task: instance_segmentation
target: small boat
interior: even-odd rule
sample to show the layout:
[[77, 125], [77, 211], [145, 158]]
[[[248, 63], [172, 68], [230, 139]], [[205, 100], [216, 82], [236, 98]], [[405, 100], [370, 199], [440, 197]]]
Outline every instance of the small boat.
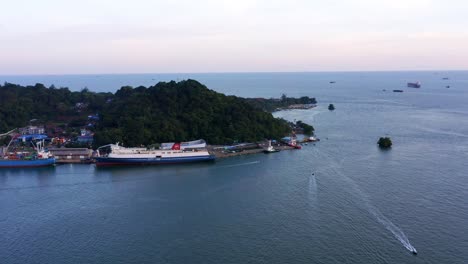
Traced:
[[309, 142], [316, 142], [321, 140], [313, 136], [310, 136], [308, 139]]
[[421, 83], [419, 82], [408, 82], [407, 85], [407, 87], [412, 88], [419, 88], [421, 87]]
[[403, 90], [395, 89], [397, 90], [393, 90], [393, 92], [399, 92], [399, 93], [403, 92]]
[[269, 139], [268, 144], [268, 145], [267, 149], [266, 149], [262, 151], [266, 154], [278, 152], [281, 150], [273, 148], [272, 144], [271, 146], [271, 142]]
[[417, 253], [416, 249], [412, 248], [414, 249], [411, 250], [412, 254], [417, 255]]
[[445, 77], [441, 79], [445, 80], [449, 80], [449, 78], [447, 77]]
[[446, 88], [450, 88], [449, 84], [448, 86], [447, 84]]
[[303, 148], [299, 145], [289, 145], [295, 149], [301, 149]]
[[335, 81], [331, 81], [328, 83], [332, 84], [337, 83]]

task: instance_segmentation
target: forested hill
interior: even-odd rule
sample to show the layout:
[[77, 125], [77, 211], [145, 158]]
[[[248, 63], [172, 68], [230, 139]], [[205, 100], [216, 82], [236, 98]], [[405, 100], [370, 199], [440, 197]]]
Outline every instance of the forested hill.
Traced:
[[0, 133], [15, 128], [26, 126], [31, 119], [39, 119], [41, 123], [54, 122], [64, 123], [78, 126], [86, 124], [88, 114], [93, 114], [100, 111], [105, 104], [107, 99], [113, 97], [113, 93], [95, 93], [85, 89], [80, 92], [72, 92], [67, 88], [46, 87], [42, 84], [37, 84], [33, 86], [23, 86], [7, 83], [0, 85]]
[[100, 120], [90, 128], [95, 134], [95, 146], [110, 143], [121, 142], [128, 146], [137, 146], [169, 141], [184, 141], [202, 138], [213, 144], [222, 144], [237, 141], [254, 141], [266, 138], [279, 138], [287, 134], [292, 130], [286, 121], [274, 118], [270, 113], [264, 111], [246, 99], [234, 96], [227, 96], [211, 90], [193, 79], [179, 82], [162, 82], [150, 87], [123, 87], [114, 94], [110, 93], [95, 93], [85, 89], [80, 92], [72, 92], [65, 88], [45, 87], [41, 84], [25, 87], [7, 83], [0, 87], [0, 132], [27, 125], [31, 119], [39, 119], [40, 123], [59, 124], [74, 133], [87, 124], [87, 116], [93, 114], [99, 114]]
[[291, 131], [290, 127], [286, 121], [274, 118], [271, 114], [254, 107], [242, 98], [222, 94], [211, 90], [193, 79], [179, 82], [161, 82], [148, 88], [142, 87], [133, 88], [129, 87], [123, 87], [115, 93], [113, 100], [102, 109], [101, 120], [98, 125], [95, 137], [96, 145], [119, 141], [132, 146], [145, 145], [157, 142], [174, 141], [182, 141], [203, 138], [212, 144], [222, 144], [237, 141], [254, 141], [266, 138], [279, 138]]

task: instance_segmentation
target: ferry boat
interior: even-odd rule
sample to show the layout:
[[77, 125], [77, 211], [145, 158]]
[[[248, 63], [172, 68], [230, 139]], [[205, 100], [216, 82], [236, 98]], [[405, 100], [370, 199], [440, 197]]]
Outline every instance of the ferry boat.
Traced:
[[133, 165], [147, 165], [170, 164], [186, 163], [195, 162], [211, 161], [215, 160], [215, 156], [211, 154], [205, 149], [195, 149], [187, 150], [181, 149], [180, 143], [175, 143], [171, 149], [155, 149], [155, 150], [143, 148], [127, 148], [120, 146], [118, 142], [117, 144], [110, 144], [98, 148], [98, 156], [95, 158], [97, 166]]
[[419, 88], [421, 87], [421, 83], [419, 82], [408, 82], [407, 85], [407, 87], [412, 88]]
[[[181, 142], [180, 145], [180, 149], [184, 150], [187, 149], [195, 149], [206, 148], [206, 141], [202, 139], [200, 139], [198, 140], [186, 142]], [[172, 147], [177, 143], [173, 142], [169, 142], [171, 143], [161, 143], [161, 149], [172, 149]]]

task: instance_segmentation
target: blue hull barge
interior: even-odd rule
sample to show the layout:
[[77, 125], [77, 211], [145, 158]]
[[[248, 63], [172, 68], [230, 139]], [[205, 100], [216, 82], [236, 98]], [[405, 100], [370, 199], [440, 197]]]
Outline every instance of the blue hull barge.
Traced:
[[48, 159], [43, 159], [23, 160], [18, 160], [8, 159], [0, 160], [0, 168], [25, 168], [42, 167], [51, 166], [55, 164], [55, 158], [46, 158]]
[[199, 149], [195, 148], [191, 149], [186, 149], [180, 150], [180, 143], [175, 143], [171, 149], [165, 149], [149, 150], [145, 148], [125, 148], [116, 144], [107, 145], [99, 148], [98, 150], [99, 156], [95, 158], [96, 162], [96, 166], [106, 166], [129, 165], [148, 165], [171, 164], [188, 163], [210, 161], [215, 160], [215, 156], [211, 154], [205, 149]]

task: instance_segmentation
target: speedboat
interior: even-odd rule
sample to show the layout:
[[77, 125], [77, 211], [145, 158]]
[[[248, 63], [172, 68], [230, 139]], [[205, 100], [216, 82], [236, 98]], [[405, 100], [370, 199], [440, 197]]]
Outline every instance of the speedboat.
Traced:
[[416, 249], [413, 249], [411, 250], [412, 254], [417, 255], [417, 253]]

